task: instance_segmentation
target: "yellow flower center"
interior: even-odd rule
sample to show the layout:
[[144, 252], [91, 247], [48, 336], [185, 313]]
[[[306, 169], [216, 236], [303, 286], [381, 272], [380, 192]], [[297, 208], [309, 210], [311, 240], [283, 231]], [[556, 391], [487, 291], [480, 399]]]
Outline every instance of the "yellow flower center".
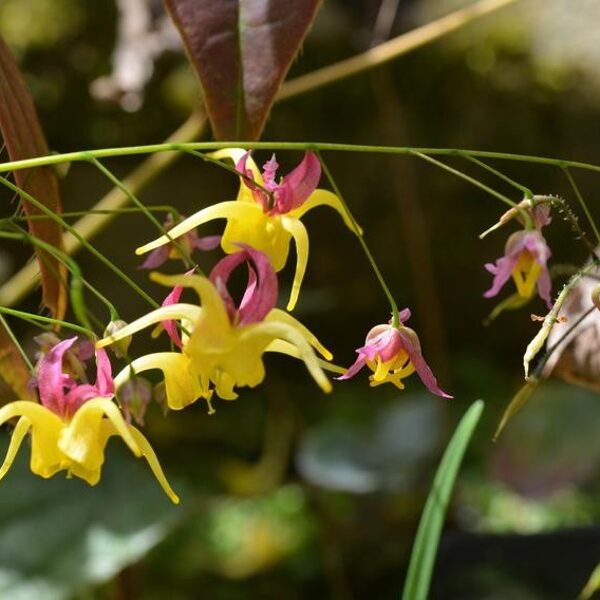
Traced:
[[374, 361], [367, 361], [367, 364], [374, 374], [370, 376], [370, 385], [373, 387], [389, 382], [401, 390], [405, 387], [402, 380], [413, 373], [415, 369], [406, 352], [402, 350], [393, 357], [387, 361], [382, 361], [378, 355]]
[[512, 276], [516, 286], [519, 297], [528, 298], [533, 295], [535, 286], [541, 272], [541, 266], [534, 258], [529, 250], [522, 251], [512, 272]]

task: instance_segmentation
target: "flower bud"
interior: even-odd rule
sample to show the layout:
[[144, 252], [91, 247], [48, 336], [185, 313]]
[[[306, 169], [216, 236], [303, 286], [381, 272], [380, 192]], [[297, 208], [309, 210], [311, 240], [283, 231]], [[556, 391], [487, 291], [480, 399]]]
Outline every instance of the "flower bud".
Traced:
[[[118, 358], [126, 358], [127, 352], [132, 340], [132, 336], [128, 336], [113, 343], [110, 347]], [[111, 321], [107, 326], [102, 337], [110, 337], [125, 327], [127, 323], [120, 319], [119, 320]]]
[[117, 398], [125, 416], [129, 423], [132, 417], [138, 425], [143, 426], [146, 409], [152, 398], [152, 385], [146, 378], [135, 376], [123, 384], [117, 391]]

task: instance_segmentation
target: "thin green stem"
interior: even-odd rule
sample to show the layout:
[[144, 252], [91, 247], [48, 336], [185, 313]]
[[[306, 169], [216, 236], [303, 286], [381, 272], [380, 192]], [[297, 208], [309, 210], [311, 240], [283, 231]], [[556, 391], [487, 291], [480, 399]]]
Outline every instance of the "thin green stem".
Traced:
[[158, 308], [159, 305], [141, 288], [113, 263], [82, 237], [74, 228], [41, 202], [4, 177], [0, 177], [0, 183], [18, 194], [37, 208], [46, 214], [54, 221], [66, 230], [70, 232], [82, 245], [142, 297], [154, 308]]
[[65, 321], [49, 317], [46, 317], [18, 310], [0, 306], [0, 314], [6, 314], [20, 318], [29, 321], [39, 322], [51, 325], [56, 325], [76, 331], [90, 338], [94, 339], [96, 336], [94, 332], [88, 329], [78, 325]]
[[111, 321], [119, 319], [119, 314], [114, 304], [95, 287], [83, 277], [81, 270], [77, 262], [71, 257], [54, 246], [29, 233], [16, 225], [12, 225], [18, 228], [18, 232], [12, 232], [0, 231], [0, 238], [24, 240], [41, 248], [51, 254], [67, 268], [71, 272], [73, 279], [69, 288], [69, 292], [74, 312], [81, 324], [90, 329], [92, 328], [87, 318], [87, 311], [84, 300], [81, 294], [81, 286], [75, 282], [79, 282], [88, 289], [105, 305], [109, 312]]
[[18, 351], [28, 368], [33, 375], [34, 371], [34, 367], [26, 353], [21, 345], [18, 341], [12, 330], [6, 320], [2, 314], [0, 314], [0, 323]]
[[[137, 207], [128, 207], [128, 208], [97, 210], [92, 209], [84, 211], [72, 211], [60, 213], [62, 218], [76, 218], [93, 214], [113, 214], [117, 215], [130, 213], [135, 214], [145, 211]], [[14, 216], [0, 219], [0, 227], [5, 223], [36, 220], [47, 220], [51, 218], [46, 214], [38, 215], [22, 216]], [[164, 212], [171, 213], [175, 218], [179, 217], [179, 213], [175, 207], [166, 205], [160, 206], [144, 206], [145, 210], [153, 212]]]
[[67, 162], [87, 162], [91, 157], [100, 158], [149, 154], [161, 152], [187, 152], [191, 150], [209, 151], [227, 148], [238, 148], [272, 150], [296, 150], [301, 151], [312, 150], [369, 153], [398, 154], [410, 155], [417, 154], [455, 156], [460, 153], [465, 156], [524, 162], [553, 166], [578, 168], [600, 172], [600, 165], [557, 158], [489, 151], [447, 148], [407, 147], [314, 142], [257, 142], [239, 141], [219, 142], [168, 143], [117, 148], [108, 148], [50, 155], [17, 161], [0, 163], [0, 172], [5, 172]]
[[420, 158], [467, 181], [492, 195], [511, 207], [519, 211], [526, 225], [526, 228], [532, 228], [533, 225], [531, 217], [527, 211], [518, 206], [518, 204], [507, 197], [472, 177], [440, 161], [420, 152], [413, 153]]
[[459, 150], [459, 155], [476, 164], [521, 191], [527, 199], [533, 199], [534, 195], [530, 189], [514, 180], [480, 160], [473, 156], [466, 154]]
[[364, 238], [360, 233], [360, 228], [354, 216], [350, 210], [339, 189], [327, 165], [318, 149], [317, 148], [316, 152], [324, 172], [335, 194], [337, 195], [353, 225], [354, 232], [371, 266], [390, 305], [392, 314], [392, 326], [397, 328], [400, 324], [399, 313], [397, 305], [391, 292]]
[[251, 177], [231, 166], [219, 159], [215, 159], [204, 153], [193, 150], [186, 150], [186, 153], [197, 157], [204, 161], [215, 165], [243, 179], [250, 187], [254, 187], [259, 189], [266, 195], [268, 196], [270, 204], [274, 203], [274, 197], [273, 193], [257, 182]]
[[536, 335], [527, 346], [523, 359], [524, 372], [526, 380], [535, 380], [538, 375], [538, 369], [535, 370], [533, 375], [530, 378], [529, 371], [530, 362], [535, 358], [542, 348], [554, 326], [558, 321], [558, 316], [563, 305], [567, 298], [581, 279], [598, 268], [600, 261], [597, 259], [589, 262], [570, 278], [564, 286], [555, 301], [551, 309], [547, 314], [543, 321], [542, 326]]
[[596, 238], [596, 242], [600, 245], [600, 233], [585, 201], [568, 167], [564, 166], [562, 170], [565, 174], [581, 206], [588, 220]]
[[171, 238], [167, 230], [154, 216], [138, 198], [106, 167], [97, 159], [91, 155], [90, 162], [100, 171], [118, 188], [122, 191], [137, 208], [147, 217], [150, 222], [154, 224], [159, 231], [161, 235], [165, 235], [170, 241], [180, 254], [186, 268], [189, 269], [193, 263], [189, 255], [177, 240]]

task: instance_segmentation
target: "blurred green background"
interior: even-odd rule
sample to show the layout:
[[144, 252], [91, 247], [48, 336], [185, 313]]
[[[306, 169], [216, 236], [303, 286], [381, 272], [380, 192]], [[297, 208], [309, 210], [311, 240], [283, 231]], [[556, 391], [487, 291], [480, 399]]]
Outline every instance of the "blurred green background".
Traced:
[[[495, 222], [504, 209], [492, 196], [416, 158], [333, 152], [325, 156], [401, 307], [410, 305], [425, 354], [443, 388], [456, 395], [451, 402], [428, 396], [415, 376], [402, 393], [390, 388], [369, 389], [366, 376], [336, 384], [333, 395], [325, 397], [292, 359], [267, 357], [267, 381], [257, 390], [243, 390], [235, 403], [219, 402], [210, 418], [202, 402], [164, 419], [158, 406], [150, 407], [145, 430], [182, 497], [182, 505], [171, 508], [146, 470], [118, 447], [110, 448], [102, 481], [96, 489], [74, 480], [43, 481], [29, 474], [24, 454], [0, 487], [0, 598], [89, 599], [384, 598], [399, 596], [416, 527], [436, 463], [458, 419], [473, 399], [484, 398], [487, 408], [459, 479], [436, 566], [432, 599], [556, 599], [576, 596], [600, 557], [598, 489], [600, 407], [595, 393], [549, 380], [495, 445], [490, 439], [504, 407], [521, 384], [523, 350], [538, 328], [529, 313], [545, 313], [540, 299], [520, 311], [503, 315], [488, 328], [482, 324], [494, 303], [481, 297], [491, 279], [482, 264], [500, 257], [510, 225], [480, 242], [477, 235]], [[483, 149], [600, 162], [600, 48], [597, 42], [600, 4], [597, 0], [526, 0], [375, 70], [275, 105], [263, 140], [336, 142]], [[130, 57], [128, 74], [141, 72], [139, 80], [110, 78], [120, 16], [114, 3], [79, 0], [1, 0], [0, 29], [17, 56], [35, 100], [53, 152], [161, 142], [185, 119], [201, 98], [197, 83], [157, 2], [148, 1], [152, 39], [166, 51], [153, 58]], [[306, 217], [312, 255], [296, 315], [333, 351], [337, 364], [348, 365], [371, 325], [388, 320], [388, 306], [356, 241], [333, 212], [322, 208]], [[326, 0], [289, 78], [345, 58], [448, 12], [465, 2], [400, 0], [395, 18], [376, 27], [379, 0]], [[234, 196], [238, 182], [226, 172], [185, 156], [138, 195], [147, 204], [173, 204], [183, 215]], [[153, 227], [139, 215], [120, 216], [94, 243], [159, 301], [166, 292], [140, 272], [133, 248], [154, 236]], [[89, 209], [111, 186], [90, 166], [75, 164], [61, 184], [65, 212]], [[558, 168], [495, 161], [493, 165], [539, 194], [558, 194], [575, 203], [566, 178]], [[123, 319], [134, 320], [147, 308], [89, 254], [76, 255], [85, 275], [118, 304]], [[560, 215], [556, 215], [547, 235], [557, 264], [581, 264], [587, 256]], [[0, 255], [0, 274], [5, 280], [29, 259], [25, 247], [4, 245]], [[465, 161], [451, 163], [519, 201], [513, 189]], [[576, 174], [582, 191], [596, 216], [597, 176]], [[106, 162], [123, 177], [143, 158], [131, 157]], [[130, 351], [137, 356], [150, 348], [148, 335], [138, 334]], [[29, 325], [13, 322], [21, 340], [33, 350]], [[279, 153], [284, 172], [299, 161], [300, 154]], [[283, 273], [282, 297], [286, 296], [292, 273], [290, 265]], [[202, 268], [209, 268], [218, 255], [198, 255]], [[34, 293], [22, 306], [35, 311], [40, 297]], [[14, 209], [5, 194], [2, 215]], [[269, 153], [254, 154], [262, 163]]]

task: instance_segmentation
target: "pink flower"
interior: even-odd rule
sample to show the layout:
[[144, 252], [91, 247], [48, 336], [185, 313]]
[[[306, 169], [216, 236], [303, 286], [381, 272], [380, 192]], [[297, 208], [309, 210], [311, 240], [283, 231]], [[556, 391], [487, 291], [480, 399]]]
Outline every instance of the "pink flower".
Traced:
[[62, 418], [71, 418], [84, 402], [92, 398], [103, 397], [112, 397], [114, 393], [114, 385], [112, 377], [111, 366], [106, 351], [102, 349], [96, 349], [96, 363], [97, 369], [96, 384], [78, 383], [70, 374], [66, 373], [63, 364], [67, 353], [78, 340], [77, 336], [60, 342], [50, 349], [40, 360], [37, 371], [37, 384], [40, 401], [44, 406]]
[[[276, 274], [265, 254], [246, 245], [238, 244], [243, 249], [236, 253], [227, 255], [216, 264], [209, 275], [209, 279], [216, 289], [223, 302], [232, 325], [239, 326], [262, 321], [265, 316], [276, 306], [278, 291], [278, 283]], [[233, 271], [245, 261], [248, 265], [248, 280], [246, 289], [237, 308], [227, 286], [229, 279]], [[175, 345], [181, 349], [183, 344], [175, 320], [162, 321], [162, 326]], [[180, 300], [184, 287], [180, 285], [174, 287], [162, 303], [162, 307], [177, 304]], [[192, 274], [194, 270], [189, 270], [186, 275]]]
[[[280, 215], [285, 214], [301, 206], [316, 189], [321, 177], [321, 165], [316, 155], [312, 152], [306, 152], [300, 164], [278, 182], [276, 180], [276, 176], [279, 166], [274, 156], [263, 165], [263, 189], [253, 184], [254, 178], [252, 170], [246, 167], [246, 163], [250, 155], [249, 151], [236, 163], [236, 169], [247, 177], [242, 179], [242, 183], [251, 190], [255, 201], [262, 206], [264, 212], [271, 215]], [[272, 201], [270, 196], [263, 190], [266, 190], [272, 194]]]
[[[240, 244], [241, 251], [227, 256], [217, 263], [209, 275], [209, 279], [215, 286], [224, 303], [232, 325], [245, 325], [262, 321], [271, 310], [276, 306], [278, 293], [278, 282], [276, 274], [267, 256], [263, 253], [245, 244]], [[234, 303], [227, 286], [231, 273], [245, 261], [248, 269], [248, 281], [246, 289], [238, 307]]]
[[[221, 235], [199, 237], [195, 228], [189, 231], [178, 239], [176, 244], [170, 242], [152, 251], [143, 263], [139, 268], [144, 269], [154, 269], [165, 263], [169, 258], [176, 259], [181, 258], [181, 254], [177, 246], [181, 247], [186, 254], [191, 254], [195, 248], [206, 251], [214, 249], [218, 247], [221, 241]], [[176, 225], [172, 216], [169, 214], [163, 223], [164, 227], [168, 230]], [[181, 221], [186, 217], [182, 216]]]
[[[485, 268], [494, 275], [492, 286], [484, 293], [484, 297], [489, 298], [496, 296], [511, 277], [517, 288], [517, 295], [525, 300], [533, 295], [536, 284], [539, 296], [546, 302], [548, 308], [552, 308], [551, 293], [551, 281], [548, 269], [547, 262], [551, 256], [551, 251], [541, 231], [542, 227], [552, 222], [549, 213], [550, 207], [545, 204], [539, 204], [532, 208], [530, 200], [525, 200], [519, 206], [528, 211], [532, 218], [534, 229], [526, 229], [513, 233], [507, 241], [504, 255], [495, 262], [486, 264]], [[518, 215], [517, 209], [511, 209], [500, 220], [501, 224], [513, 217]]]
[[402, 324], [410, 318], [410, 309], [404, 309], [399, 314], [401, 324], [398, 328], [388, 324], [381, 324], [372, 328], [367, 335], [364, 346], [357, 349], [358, 358], [345, 374], [337, 378], [341, 380], [349, 379], [356, 375], [366, 364], [374, 373], [369, 377], [371, 387], [390, 382], [401, 390], [405, 387], [402, 380], [416, 371], [425, 385], [432, 393], [445, 398], [453, 398], [438, 386], [437, 380], [423, 357], [419, 340], [415, 331]]

